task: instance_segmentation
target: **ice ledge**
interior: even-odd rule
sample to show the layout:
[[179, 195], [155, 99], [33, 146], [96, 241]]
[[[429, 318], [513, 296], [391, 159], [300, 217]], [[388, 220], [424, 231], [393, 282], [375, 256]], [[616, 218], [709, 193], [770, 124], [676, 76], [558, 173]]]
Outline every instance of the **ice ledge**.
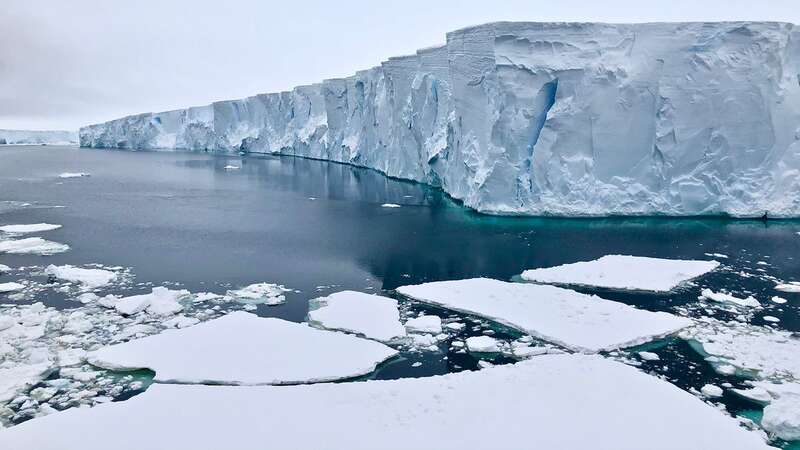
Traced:
[[286, 92], [266, 94], [182, 110], [142, 114], [82, 128], [79, 135], [82, 147], [157, 148], [284, 154], [339, 162], [375, 169], [389, 176], [438, 186], [469, 207], [488, 214], [578, 216], [635, 215], [728, 215], [738, 217], [800, 217], [800, 33], [795, 25], [781, 22], [655, 23], [636, 24], [496, 22], [448, 32], [446, 44], [395, 58], [346, 78], [328, 80]]

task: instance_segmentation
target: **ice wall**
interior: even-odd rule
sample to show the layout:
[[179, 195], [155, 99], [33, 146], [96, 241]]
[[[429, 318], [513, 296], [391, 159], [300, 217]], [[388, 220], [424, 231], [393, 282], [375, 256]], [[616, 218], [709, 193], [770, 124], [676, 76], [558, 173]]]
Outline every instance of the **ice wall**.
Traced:
[[558, 215], [727, 214], [738, 216], [800, 217], [800, 31], [790, 23], [740, 23], [602, 24], [584, 23], [492, 23], [450, 32], [445, 46], [421, 50], [414, 55], [392, 58], [375, 68], [287, 92], [267, 94], [183, 110], [143, 114], [82, 128], [79, 135], [82, 147], [156, 148], [277, 153], [330, 160], [373, 168], [391, 176], [432, 184], [477, 210], [491, 214]]
[[74, 131], [59, 131], [17, 130], [0, 129], [0, 144], [15, 145], [49, 144], [70, 145], [78, 144], [78, 134]]

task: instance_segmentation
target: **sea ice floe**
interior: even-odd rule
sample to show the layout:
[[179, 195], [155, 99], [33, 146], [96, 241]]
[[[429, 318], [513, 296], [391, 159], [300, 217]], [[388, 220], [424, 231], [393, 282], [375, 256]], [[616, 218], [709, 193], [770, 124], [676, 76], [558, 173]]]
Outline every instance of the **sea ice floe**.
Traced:
[[316, 329], [305, 325], [272, 318], [262, 318], [246, 312], [234, 312], [220, 318], [180, 330], [169, 331], [101, 349], [89, 354], [88, 359], [93, 365], [114, 370], [125, 370], [147, 368], [155, 370], [155, 381], [174, 383], [204, 383], [242, 385], [310, 383], [350, 378], [373, 372], [378, 364], [396, 355], [397, 351], [378, 342], [342, 333]]
[[224, 165], [224, 170], [236, 170], [240, 169], [240, 166], [232, 165], [226, 165], [225, 167]]
[[[127, 401], [74, 409], [24, 423], [0, 433], [0, 447], [18, 450], [53, 450], [62, 449], [105, 450], [112, 441], [116, 450], [164, 448], [202, 450], [233, 448], [240, 450], [262, 450], [265, 442], [276, 448], [386, 449], [463, 449], [467, 438], [469, 448], [535, 448], [573, 450], [591, 448], [623, 450], [672, 450], [676, 449], [731, 450], [769, 449], [760, 435], [740, 427], [736, 420], [665, 381], [609, 359], [580, 355], [548, 355], [511, 365], [433, 377], [394, 380], [290, 386], [197, 386], [154, 384], [147, 391]], [[312, 424], [298, 441], [298, 424]], [[482, 433], [475, 430], [504, 430], [500, 433]], [[609, 415], [609, 405], [614, 405], [614, 413]]]
[[61, 228], [61, 225], [53, 224], [41, 223], [36, 224], [26, 224], [10, 225], [0, 226], [0, 232], [10, 233], [15, 234], [21, 234], [41, 232], [49, 231]]
[[381, 205], [384, 208], [400, 208], [401, 206], [402, 205], [391, 203], [385, 203]]
[[800, 282], [791, 282], [789, 283], [775, 285], [776, 290], [789, 293], [800, 293]]
[[55, 266], [50, 264], [45, 270], [46, 274], [59, 279], [73, 282], [80, 283], [83, 289], [88, 290], [96, 289], [107, 285], [117, 278], [117, 273], [108, 270], [98, 269], [91, 269], [81, 268], [70, 265]]
[[552, 286], [522, 283], [512, 283], [482, 278], [463, 280], [436, 282], [400, 287], [396, 292], [419, 301], [454, 310], [487, 318], [509, 327], [521, 330], [536, 337], [572, 350], [584, 352], [594, 352], [638, 345], [676, 332], [692, 324], [691, 320], [663, 312], [644, 311], [624, 304]]
[[15, 282], [8, 282], [4, 283], [0, 283], [0, 293], [5, 293], [12, 292], [24, 289], [25, 285]]
[[0, 253], [19, 254], [27, 254], [50, 255], [65, 252], [69, 250], [69, 246], [65, 244], [50, 241], [37, 237], [12, 240], [4, 240], [0, 241]]
[[63, 179], [74, 178], [76, 178], [87, 177], [91, 175], [89, 173], [79, 172], [66, 172], [59, 174], [58, 177]]
[[324, 329], [345, 331], [383, 342], [393, 341], [406, 337], [406, 331], [400, 321], [400, 315], [397, 301], [387, 297], [351, 291], [342, 291], [323, 297], [311, 301], [308, 316], [309, 323], [313, 326]]
[[800, 395], [794, 394], [781, 395], [778, 399], [769, 403], [764, 409], [761, 424], [764, 429], [781, 439], [788, 441], [800, 441]]
[[787, 300], [784, 298], [777, 296], [773, 296], [771, 299], [772, 302], [778, 304], [783, 304], [787, 303]]
[[711, 384], [706, 384], [701, 387], [700, 391], [704, 396], [714, 398], [723, 396], [723, 389], [718, 386]]
[[277, 305], [285, 303], [286, 299], [284, 293], [291, 291], [280, 285], [269, 283], [256, 283], [237, 290], [229, 290], [226, 294], [244, 303], [258, 304]]
[[425, 315], [414, 318], [408, 319], [405, 324], [405, 328], [410, 332], [419, 333], [428, 333], [437, 334], [442, 333], [442, 321], [440, 317], [433, 315]]
[[650, 352], [645, 351], [642, 351], [638, 352], [639, 357], [646, 361], [656, 361], [660, 360], [660, 358], [658, 354]]
[[479, 353], [495, 353], [501, 351], [501, 341], [488, 336], [474, 336], [466, 339], [466, 347], [470, 352]]
[[177, 313], [183, 310], [183, 305], [179, 302], [190, 295], [189, 291], [183, 290], [171, 290], [165, 287], [155, 287], [150, 294], [143, 294], [120, 298], [113, 296], [106, 296], [98, 301], [101, 305], [113, 308], [119, 313], [127, 316], [134, 315], [146, 310], [150, 314], [158, 316], [169, 316]]
[[0, 273], [9, 272], [12, 270], [9, 266], [1, 264], [0, 265]]
[[636, 290], [660, 292], [667, 292], [692, 279], [707, 273], [717, 268], [719, 263], [714, 261], [680, 260], [620, 255], [606, 255], [596, 260], [585, 262], [580, 262], [558, 266], [524, 271], [521, 276], [523, 280], [541, 283], [572, 285], [580, 285], [622, 290]]
[[725, 303], [729, 303], [744, 307], [757, 307], [761, 304], [752, 296], [742, 299], [729, 294], [720, 292], [716, 293], [711, 290], [706, 288], [701, 291], [701, 296], [706, 299], [716, 302]]

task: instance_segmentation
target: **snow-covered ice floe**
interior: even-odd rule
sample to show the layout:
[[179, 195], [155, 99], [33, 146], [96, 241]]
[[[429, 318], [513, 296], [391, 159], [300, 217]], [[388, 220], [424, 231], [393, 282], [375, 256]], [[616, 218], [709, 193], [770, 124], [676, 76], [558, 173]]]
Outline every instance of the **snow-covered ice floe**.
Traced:
[[782, 292], [793, 293], [800, 293], [800, 282], [792, 282], [788, 283], [775, 285], [775, 289]]
[[285, 303], [286, 299], [284, 293], [291, 291], [280, 285], [269, 283], [256, 283], [237, 290], [228, 290], [227, 295], [243, 303], [257, 304], [276, 305]]
[[310, 301], [309, 322], [313, 327], [350, 332], [383, 342], [389, 342], [406, 337], [406, 331], [400, 320], [400, 315], [397, 301], [392, 298], [352, 291], [342, 291]]
[[386, 208], [400, 208], [401, 206], [402, 205], [391, 203], [385, 203], [381, 205], [381, 207]]
[[4, 283], [0, 283], [0, 293], [5, 293], [12, 292], [24, 289], [25, 285], [15, 282], [8, 282]]
[[45, 256], [65, 252], [69, 250], [69, 246], [65, 244], [50, 241], [37, 237], [12, 240], [4, 240], [0, 241], [0, 253], [19, 254], [36, 254]]
[[512, 365], [434, 377], [353, 383], [257, 387], [153, 385], [144, 393], [125, 402], [71, 410], [18, 425], [0, 433], [0, 448], [19, 450], [106, 450], [111, 442], [116, 450], [169, 448], [175, 450], [261, 450], [266, 446], [283, 449], [322, 448], [356, 450], [502, 448], [653, 450], [695, 449], [700, 450], [752, 450], [769, 448], [758, 434], [738, 426], [737, 421], [667, 382], [620, 363], [595, 356], [575, 355], [548, 355]]
[[80, 283], [83, 289], [89, 290], [99, 288], [107, 285], [117, 278], [117, 273], [108, 270], [100, 269], [91, 269], [81, 268], [70, 265], [55, 266], [50, 264], [45, 270], [46, 274], [62, 280]]
[[252, 314], [239, 311], [204, 323], [180, 330], [169, 331], [101, 349], [89, 354], [88, 361], [95, 365], [112, 370], [153, 369], [156, 381], [171, 383], [203, 383], [241, 385], [310, 383], [351, 378], [370, 373], [382, 362], [396, 355], [397, 351], [377, 342], [342, 333], [315, 329], [306, 325], [273, 318], [260, 318]]
[[79, 172], [65, 172], [60, 174], [59, 173], [58, 177], [63, 179], [76, 178], [87, 177], [91, 175], [89, 173]]
[[717, 268], [720, 264], [715, 261], [681, 260], [621, 255], [606, 255], [596, 260], [562, 265], [553, 267], [527, 270], [520, 275], [523, 280], [542, 283], [591, 286], [611, 289], [667, 292], [694, 278], [701, 276]]
[[53, 224], [41, 223], [36, 224], [24, 224], [10, 225], [0, 226], [0, 232], [10, 233], [15, 234], [19, 234], [34, 233], [41, 232], [50, 231], [61, 228], [61, 225]]
[[595, 352], [637, 345], [674, 333], [692, 324], [691, 320], [663, 312], [649, 312], [620, 303], [553, 286], [519, 283], [512, 283], [483, 278], [446, 281], [399, 287], [396, 292], [419, 301], [462, 312], [482, 316], [509, 327], [518, 329], [538, 338], [576, 351]]
[[751, 296], [744, 298], [739, 298], [727, 293], [719, 292], [714, 292], [710, 289], [705, 288], [701, 292], [702, 298], [721, 303], [731, 303], [738, 306], [745, 307], [756, 307], [760, 306], [760, 302]]

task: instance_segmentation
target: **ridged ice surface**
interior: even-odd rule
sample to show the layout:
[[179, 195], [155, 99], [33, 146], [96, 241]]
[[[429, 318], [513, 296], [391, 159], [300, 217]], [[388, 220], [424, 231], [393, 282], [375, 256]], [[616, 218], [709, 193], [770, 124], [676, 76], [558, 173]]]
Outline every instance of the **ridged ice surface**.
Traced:
[[604, 24], [580, 23], [492, 23], [450, 32], [444, 46], [421, 50], [414, 55], [395, 58], [352, 76], [281, 92], [170, 112], [141, 114], [83, 128], [80, 132], [81, 145], [90, 147], [206, 149], [223, 152], [239, 151], [286, 154], [343, 162], [376, 169], [391, 176], [432, 184], [477, 210], [493, 214], [552, 215], [728, 214], [736, 216], [800, 216], [800, 30], [790, 23], [740, 23]]

